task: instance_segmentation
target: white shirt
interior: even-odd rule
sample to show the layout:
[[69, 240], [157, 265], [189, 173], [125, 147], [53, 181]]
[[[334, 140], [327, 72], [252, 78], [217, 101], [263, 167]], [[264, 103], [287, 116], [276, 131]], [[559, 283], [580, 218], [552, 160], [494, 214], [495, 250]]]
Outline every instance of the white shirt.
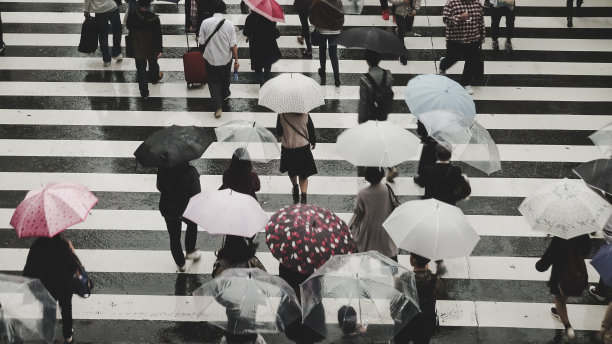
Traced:
[[[213, 36], [206, 47], [203, 55], [207, 62], [215, 66], [227, 65], [231, 60], [233, 55], [231, 49], [231, 48], [237, 44], [235, 29], [233, 23], [226, 19], [225, 21], [219, 30]], [[202, 22], [199, 37], [199, 42], [202, 46], [208, 38], [209, 35], [214, 31], [218, 24], [223, 18], [221, 13], [215, 13], [212, 17], [207, 19]]]
[[113, 0], [84, 0], [84, 11], [91, 13], [105, 13], [118, 8], [116, 4]]

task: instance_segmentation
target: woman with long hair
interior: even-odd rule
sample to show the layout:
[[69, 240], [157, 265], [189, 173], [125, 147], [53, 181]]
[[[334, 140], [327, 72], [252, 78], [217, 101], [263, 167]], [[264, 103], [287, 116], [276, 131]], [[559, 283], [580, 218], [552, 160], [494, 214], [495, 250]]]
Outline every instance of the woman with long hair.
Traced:
[[250, 160], [250, 157], [246, 149], [242, 148], [238, 148], [233, 153], [229, 168], [224, 173], [222, 179], [222, 184], [220, 190], [229, 188], [234, 191], [250, 195], [257, 200], [256, 192], [260, 190], [260, 181], [256, 172], [252, 170], [252, 164]]

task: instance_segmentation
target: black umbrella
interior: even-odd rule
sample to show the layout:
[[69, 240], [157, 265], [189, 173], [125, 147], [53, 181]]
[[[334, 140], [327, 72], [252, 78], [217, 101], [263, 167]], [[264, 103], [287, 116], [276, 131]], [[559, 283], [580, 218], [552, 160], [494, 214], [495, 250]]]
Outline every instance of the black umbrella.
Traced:
[[573, 169], [574, 173], [584, 180], [588, 185], [609, 194], [612, 194], [612, 159], [598, 159], [583, 164]]
[[399, 55], [406, 55], [407, 51], [398, 37], [392, 33], [375, 27], [361, 27], [343, 31], [339, 36], [337, 40], [337, 44], [347, 47], [358, 48], [362, 48], [375, 51], [382, 54], [387, 53]]
[[310, 23], [317, 28], [329, 30], [341, 30], [344, 22], [344, 16], [342, 0], [314, 0], [310, 8], [309, 19]]
[[144, 167], [159, 167], [170, 168], [189, 161], [199, 158], [213, 141], [212, 135], [206, 135], [202, 128], [198, 128], [194, 126], [178, 126], [174, 125], [155, 132], [146, 139], [137, 149], [134, 154], [139, 163]]

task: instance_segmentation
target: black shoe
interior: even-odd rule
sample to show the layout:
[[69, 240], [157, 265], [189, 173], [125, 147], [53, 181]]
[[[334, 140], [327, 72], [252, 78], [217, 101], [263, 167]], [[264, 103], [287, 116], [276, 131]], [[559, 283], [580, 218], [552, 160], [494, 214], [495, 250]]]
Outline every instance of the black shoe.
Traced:
[[147, 92], [141, 92], [141, 97], [144, 99], [148, 99], [149, 95], [149, 91], [145, 91]]
[[583, 0], [578, 0], [576, 4], [576, 6], [578, 9], [581, 8], [582, 4], [583, 4]]
[[302, 57], [308, 58], [312, 58], [312, 51], [308, 50], [302, 50]]
[[413, 177], [414, 183], [421, 187], [424, 187], [425, 186], [423, 182], [421, 177], [418, 175], [417, 175]]
[[294, 204], [295, 204], [299, 203], [300, 199], [299, 198], [299, 187], [297, 184], [293, 186], [292, 193]]
[[302, 193], [301, 196], [300, 203], [303, 204], [307, 204], [307, 195], [306, 193]]
[[340, 79], [335, 79], [334, 85], [336, 86], [334, 87], [339, 87], [341, 86], [341, 82]]
[[399, 60], [402, 66], [403, 64], [404, 66], [407, 65], [407, 59], [404, 57], [400, 57]]
[[223, 100], [225, 101], [226, 99], [227, 101], [230, 96], [231, 96], [231, 92], [229, 92], [225, 95], [224, 94]]
[[242, 2], [241, 0], [240, 5], [240, 9], [242, 14], [249, 14], [250, 10], [250, 9], [243, 0]]
[[325, 85], [326, 83], [326, 75], [324, 70], [320, 68], [318, 70], [318, 74], [320, 77], [320, 83], [321, 85]]
[[567, 18], [567, 27], [571, 27], [569, 28], [573, 27], [573, 22], [572, 18]]
[[157, 76], [153, 79], [152, 84], [156, 84], [163, 78], [164, 74], [163, 72], [159, 71]]

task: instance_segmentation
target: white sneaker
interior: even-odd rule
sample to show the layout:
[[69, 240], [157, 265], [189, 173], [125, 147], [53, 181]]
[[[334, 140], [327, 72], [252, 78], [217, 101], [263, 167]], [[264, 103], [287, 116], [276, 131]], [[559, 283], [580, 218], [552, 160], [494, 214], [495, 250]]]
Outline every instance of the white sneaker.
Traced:
[[118, 55], [111, 58], [117, 61], [122, 61], [124, 57], [124, 55], [125, 54], [121, 53]]
[[184, 272], [186, 271], [186, 267], [185, 265], [181, 266], [178, 266], [177, 264], [177, 271], [180, 272]]
[[185, 255], [185, 259], [189, 259], [197, 261], [198, 260], [201, 258], [201, 254], [200, 251], [196, 249], [196, 250], [192, 252]]
[[575, 333], [572, 327], [571, 326], [567, 328], [566, 328], [564, 333], [567, 341], [569, 342], [573, 342], [575, 338]]
[[471, 95], [475, 94], [474, 93], [474, 91], [471, 85], [468, 85], [464, 86], [465, 90]]
[[105, 67], [109, 67], [111, 64], [111, 63], [109, 60], [108, 62], [104, 62], [103, 66]]

